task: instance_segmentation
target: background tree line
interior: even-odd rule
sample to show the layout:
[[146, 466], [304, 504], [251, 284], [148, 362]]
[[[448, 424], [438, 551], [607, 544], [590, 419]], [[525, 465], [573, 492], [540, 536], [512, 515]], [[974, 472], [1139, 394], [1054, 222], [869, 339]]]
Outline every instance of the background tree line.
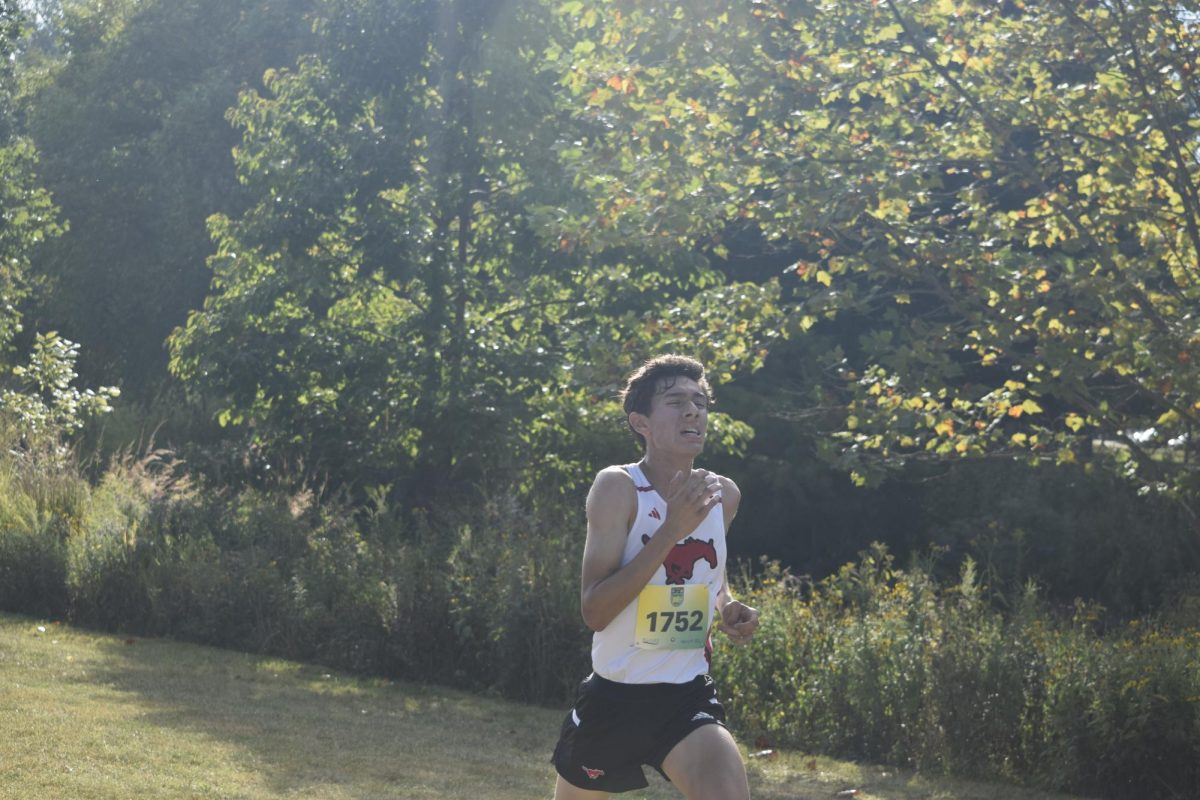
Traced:
[[[1190, 292], [1193, 88], [1189, 16], [1179, 5], [1098, 5], [1085, 16], [1053, 3], [870, 7], [710, 3], [703, 6], [506, 2], [477, 9], [452, 3], [228, 3], [220, 7], [111, 0], [100, 4], [41, 2], [26, 6], [26, 37], [13, 38], [6, 120], [46, 211], [10, 229], [12, 318], [24, 320], [19, 348], [52, 329], [82, 346], [83, 383], [120, 386], [124, 398], [105, 423], [108, 448], [157, 433], [218, 481], [263, 480], [347, 490], [360, 500], [381, 486], [405, 506], [430, 508], [490, 483], [578, 490], [602, 460], [625, 458], [612, 396], [622, 373], [648, 352], [678, 347], [710, 360], [721, 392], [717, 462], [756, 490], [740, 554], [778, 556], [799, 569], [825, 575], [875, 538], [909, 553], [933, 544], [1006, 558], [1016, 583], [1033, 574], [1131, 611], [1196, 564], [1191, 508]], [[1114, 552], [1147, 537], [1167, 556], [1155, 565], [1130, 552], [1136, 571], [1121, 586], [1102, 558], [1076, 571], [1074, 553]], [[1111, 496], [1118, 526], [1067, 518]], [[1012, 462], [1059, 464], [1030, 477]]]
[[[770, 559], [819, 583], [878, 540], [914, 569], [958, 583], [964, 556], [977, 562], [990, 603], [1017, 610], [1036, 586], [1050, 609], [1088, 603], [1101, 627], [1188, 607], [1200, 561], [1196, 497], [1198, 211], [1195, 3], [936, 0], [928, 3], [516, 0], [98, 0], [0, 1], [0, 299], [0, 360], [10, 501], [0, 519], [0, 599], [14, 609], [476, 685], [488, 664], [509, 663], [490, 688], [533, 700], [560, 698], [586, 652], [572, 632], [583, 492], [599, 466], [636, 458], [614, 398], [622, 375], [653, 352], [684, 351], [709, 363], [718, 398], [706, 462], [737, 479], [747, 497], [730, 548], [751, 565]], [[421, 649], [423, 631], [455, 634]]]

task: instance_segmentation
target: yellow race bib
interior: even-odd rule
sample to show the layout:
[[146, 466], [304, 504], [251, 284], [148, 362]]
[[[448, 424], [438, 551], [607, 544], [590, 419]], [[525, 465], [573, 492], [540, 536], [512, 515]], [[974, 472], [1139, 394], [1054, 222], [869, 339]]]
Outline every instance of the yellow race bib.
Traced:
[[638, 597], [635, 647], [660, 650], [695, 649], [704, 647], [707, 641], [712, 609], [707, 584], [689, 584], [680, 586], [664, 585], [651, 585], [644, 588]]

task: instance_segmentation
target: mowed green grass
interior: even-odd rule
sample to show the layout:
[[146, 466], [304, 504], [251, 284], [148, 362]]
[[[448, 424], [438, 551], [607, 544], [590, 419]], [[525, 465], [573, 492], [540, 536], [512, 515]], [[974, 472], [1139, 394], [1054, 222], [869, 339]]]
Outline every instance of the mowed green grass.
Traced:
[[[168, 641], [104, 635], [39, 620], [0, 614], [0, 800], [135, 798], [403, 798], [407, 800], [525, 800], [551, 797], [554, 775], [548, 760], [564, 710], [526, 706], [435, 687], [348, 676], [316, 666]], [[927, 778], [898, 770], [852, 764], [795, 753], [779, 753], [773, 758], [749, 759], [753, 798], [760, 800], [823, 800], [856, 788], [855, 799], [1063, 800], [1067, 797], [1004, 786]], [[621, 796], [636, 800], [680, 797], [668, 784], [651, 774], [651, 788]]]

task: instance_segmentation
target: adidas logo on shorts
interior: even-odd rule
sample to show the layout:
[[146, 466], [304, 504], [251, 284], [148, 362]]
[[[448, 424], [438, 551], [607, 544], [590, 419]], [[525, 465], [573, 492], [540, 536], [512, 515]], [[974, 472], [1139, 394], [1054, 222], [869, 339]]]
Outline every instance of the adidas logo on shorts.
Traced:
[[701, 720], [711, 720], [716, 719], [711, 715], [706, 712], [700, 711], [693, 716], [691, 721], [695, 722]]

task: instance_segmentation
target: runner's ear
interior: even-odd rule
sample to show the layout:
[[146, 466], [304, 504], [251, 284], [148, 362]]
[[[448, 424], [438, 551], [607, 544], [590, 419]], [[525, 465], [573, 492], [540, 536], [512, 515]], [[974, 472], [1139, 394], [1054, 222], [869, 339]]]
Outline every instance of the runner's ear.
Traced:
[[631, 428], [636, 432], [644, 435], [649, 427], [649, 421], [647, 416], [638, 412], [631, 412], [628, 416], [628, 421]]

